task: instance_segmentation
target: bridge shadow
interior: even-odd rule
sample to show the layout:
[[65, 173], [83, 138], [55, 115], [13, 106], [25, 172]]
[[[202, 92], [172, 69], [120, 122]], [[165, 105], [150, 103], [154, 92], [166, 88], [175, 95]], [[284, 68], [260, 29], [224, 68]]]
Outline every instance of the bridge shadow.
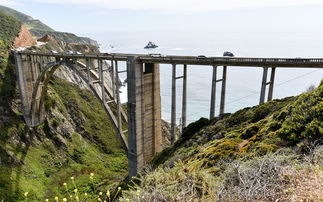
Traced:
[[26, 127], [23, 117], [19, 111], [19, 102], [17, 102], [19, 95], [17, 92], [16, 73], [14, 63], [14, 56], [9, 56], [8, 64], [4, 68], [3, 80], [0, 83], [0, 201], [15, 201], [22, 196], [23, 192], [20, 185], [23, 165], [30, 147], [32, 138], [31, 133], [28, 127]]

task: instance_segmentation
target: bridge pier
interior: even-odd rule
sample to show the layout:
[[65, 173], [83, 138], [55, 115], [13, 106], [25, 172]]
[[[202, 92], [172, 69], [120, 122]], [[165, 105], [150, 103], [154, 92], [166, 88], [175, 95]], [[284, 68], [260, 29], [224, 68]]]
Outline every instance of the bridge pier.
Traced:
[[176, 126], [176, 64], [172, 64], [172, 80], [171, 103], [171, 135], [170, 140], [171, 144], [174, 144], [175, 140]]
[[220, 115], [223, 115], [224, 114], [225, 106], [225, 100], [226, 90], [226, 86], [227, 70], [227, 66], [223, 66], [223, 72], [221, 82], [222, 80], [221, 94], [220, 109]]
[[186, 126], [187, 116], [187, 66], [188, 65], [184, 64], [183, 69], [183, 84], [182, 101], [182, 132], [183, 130]]
[[215, 107], [216, 91], [216, 85], [217, 79], [216, 81], [217, 75], [217, 66], [214, 65], [213, 67], [212, 80], [211, 96], [210, 109], [210, 119], [214, 118], [215, 116]]
[[159, 64], [147, 63], [144, 64], [138, 60], [138, 58], [130, 55], [127, 59], [128, 108], [128, 141], [129, 145], [128, 154], [129, 177], [135, 176], [140, 169], [151, 159], [154, 154], [162, 150], [161, 125], [161, 111], [160, 88]]
[[271, 101], [273, 97], [273, 89], [274, 85], [275, 73], [276, 67], [272, 67], [271, 70], [270, 82], [268, 96], [268, 101]]
[[267, 82], [268, 68], [269, 67], [263, 67], [263, 75], [262, 79], [261, 88], [259, 104], [265, 103], [263, 102], [265, 101], [266, 89], [267, 85], [269, 85], [269, 90], [267, 99], [268, 101], [272, 100], [273, 94], [274, 81], [275, 77], [275, 73], [276, 67], [272, 67], [271, 70], [270, 81]]

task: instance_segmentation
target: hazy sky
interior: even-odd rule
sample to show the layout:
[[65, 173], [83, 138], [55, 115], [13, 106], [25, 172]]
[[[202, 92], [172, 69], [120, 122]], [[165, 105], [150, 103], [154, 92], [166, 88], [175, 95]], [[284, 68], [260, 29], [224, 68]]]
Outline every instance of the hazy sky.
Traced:
[[58, 31], [67, 31], [81, 34], [92, 33], [98, 33], [116, 31], [127, 31], [131, 30], [138, 31], [194, 31], [198, 30], [228, 32], [240, 31], [279, 32], [323, 32], [323, 0], [0, 0], [0, 5], [4, 5], [25, 13], [33, 17], [42, 21]]

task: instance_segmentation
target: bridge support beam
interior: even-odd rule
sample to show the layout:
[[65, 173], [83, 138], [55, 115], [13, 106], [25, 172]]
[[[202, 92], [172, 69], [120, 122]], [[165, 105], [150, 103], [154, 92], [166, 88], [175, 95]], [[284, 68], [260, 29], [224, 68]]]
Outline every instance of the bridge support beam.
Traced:
[[264, 103], [265, 99], [266, 88], [267, 78], [268, 71], [268, 67], [263, 67], [263, 74], [261, 86], [260, 98], [259, 103], [260, 104]]
[[227, 66], [223, 66], [222, 82], [221, 94], [220, 109], [220, 115], [223, 115], [224, 114], [225, 106], [225, 100], [226, 90], [226, 86], [227, 70]]
[[186, 126], [187, 118], [187, 66], [188, 65], [184, 64], [183, 69], [183, 84], [182, 101], [182, 132], [183, 130]]
[[269, 85], [269, 88], [267, 100], [270, 101], [272, 100], [273, 96], [273, 90], [274, 86], [275, 74], [276, 67], [272, 67], [271, 70], [270, 80], [267, 83], [268, 67], [264, 67], [263, 72], [262, 82], [261, 87], [260, 97], [259, 104], [265, 103], [263, 102], [265, 101], [266, 89], [267, 85]]
[[19, 54], [15, 53], [15, 60], [18, 77], [18, 81], [22, 106], [23, 115], [27, 125], [32, 125], [32, 123], [30, 113], [30, 106], [31, 94], [29, 93], [27, 93], [29, 89], [28, 88], [26, 80], [26, 76], [28, 76], [28, 73], [26, 72], [27, 68], [24, 68], [26, 62], [24, 60], [23, 56]]
[[216, 84], [217, 80], [216, 82], [217, 74], [217, 66], [213, 66], [212, 83], [211, 94], [210, 111], [210, 119], [211, 119], [215, 117], [215, 107], [216, 91]]
[[162, 149], [161, 124], [161, 110], [160, 85], [159, 64], [146, 63], [146, 64], [141, 63], [135, 56], [129, 56], [127, 62], [127, 72], [128, 94], [128, 140], [129, 146], [128, 153], [129, 177], [135, 176], [140, 169], [149, 161], [156, 152], [160, 152]]
[[270, 82], [269, 87], [268, 97], [268, 101], [271, 101], [273, 97], [273, 90], [274, 86], [275, 74], [276, 67], [272, 67], [271, 70]]
[[171, 101], [171, 135], [170, 140], [171, 144], [174, 144], [175, 140], [176, 126], [176, 64], [173, 64], [172, 67], [172, 84]]

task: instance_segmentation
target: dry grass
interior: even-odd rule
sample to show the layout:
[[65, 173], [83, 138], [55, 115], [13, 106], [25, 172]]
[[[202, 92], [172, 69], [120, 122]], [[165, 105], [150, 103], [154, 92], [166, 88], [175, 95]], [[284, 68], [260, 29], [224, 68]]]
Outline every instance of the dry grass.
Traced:
[[217, 201], [216, 194], [217, 186], [216, 182], [216, 178], [204, 170], [194, 170], [189, 167], [181, 162], [179, 162], [172, 168], [159, 168], [154, 171], [150, 171], [143, 174], [140, 178], [141, 183], [133, 187], [128, 191], [123, 191], [123, 198], [119, 201], [126, 201], [127, 198], [131, 201], [152, 202], [168, 202], [172, 201], [181, 202], [195, 201], [193, 202], [204, 201]]

